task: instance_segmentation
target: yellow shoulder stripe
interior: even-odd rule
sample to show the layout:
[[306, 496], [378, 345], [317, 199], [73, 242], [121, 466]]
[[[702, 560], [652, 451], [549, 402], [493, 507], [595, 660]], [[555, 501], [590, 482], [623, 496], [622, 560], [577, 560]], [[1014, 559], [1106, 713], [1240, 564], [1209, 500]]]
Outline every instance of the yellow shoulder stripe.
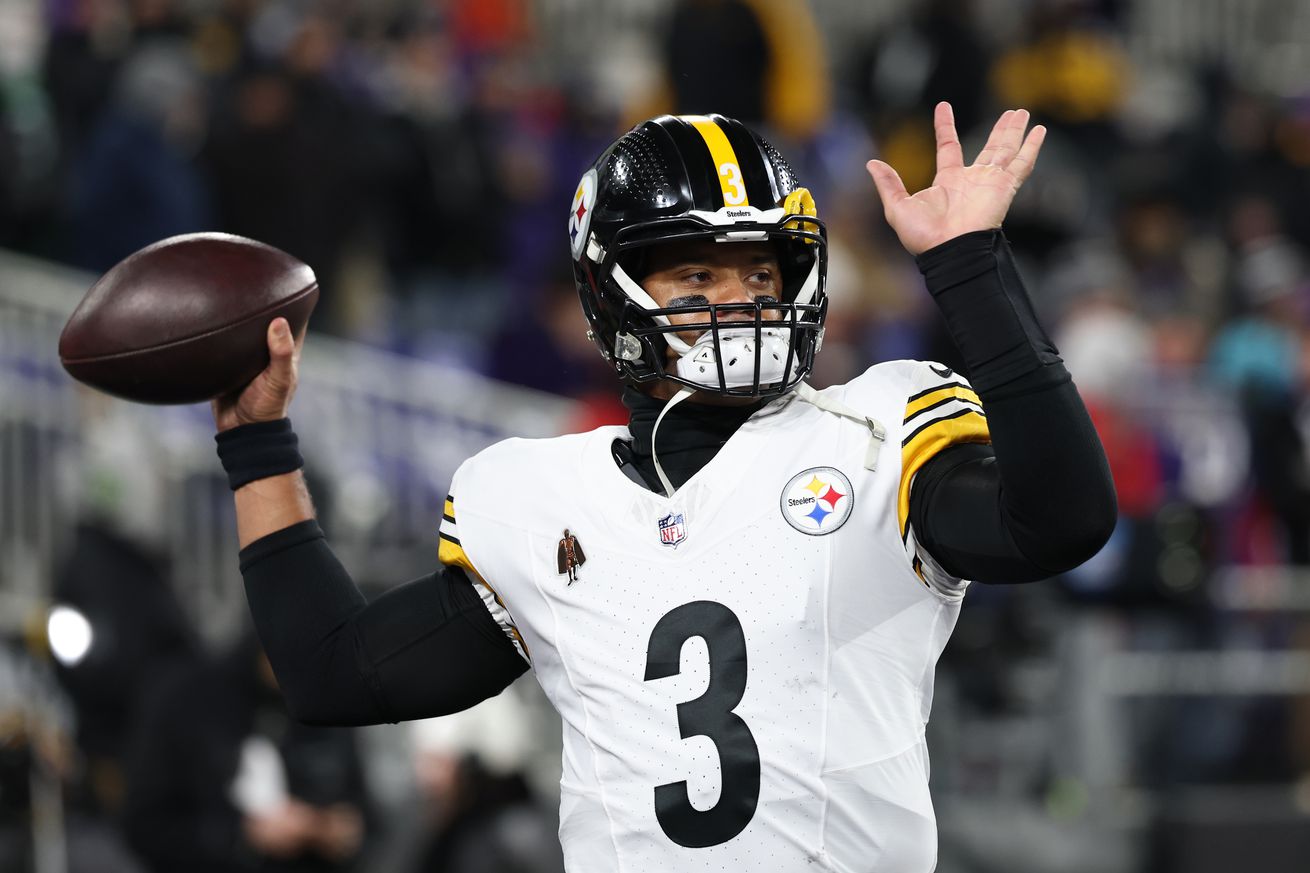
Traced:
[[898, 519], [901, 536], [905, 535], [908, 521], [911, 484], [915, 475], [927, 461], [949, 446], [962, 443], [989, 443], [990, 437], [985, 417], [978, 412], [968, 411], [963, 414], [938, 420], [920, 430], [902, 448], [902, 470], [898, 493]]
[[738, 158], [727, 136], [717, 123], [705, 116], [687, 115], [681, 118], [692, 125], [704, 139], [709, 150], [721, 185], [725, 206], [749, 206], [745, 184]]
[[981, 406], [981, 402], [977, 394], [969, 388], [959, 385], [948, 385], [913, 399], [907, 404], [905, 412], [905, 421], [909, 419], [917, 413], [942, 401], [954, 398], [971, 402]]
[[[484, 586], [497, 604], [508, 613], [507, 608], [498, 593], [482, 576], [475, 568], [461, 544], [444, 534], [439, 537], [438, 558], [443, 565], [460, 567], [469, 573], [472, 583]], [[508, 628], [527, 656], [531, 658], [526, 642], [510, 617]], [[451, 504], [447, 502], [448, 512]]]
[[440, 535], [439, 539], [438, 556], [440, 562], [444, 565], [461, 567], [481, 580], [481, 576], [467, 555], [461, 544], [445, 535]]

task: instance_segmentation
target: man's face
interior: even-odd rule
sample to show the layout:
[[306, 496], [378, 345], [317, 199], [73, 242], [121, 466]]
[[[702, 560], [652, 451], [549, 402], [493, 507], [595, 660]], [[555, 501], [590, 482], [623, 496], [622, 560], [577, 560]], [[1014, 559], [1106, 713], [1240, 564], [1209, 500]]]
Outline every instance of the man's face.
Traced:
[[[654, 246], [650, 254], [649, 271], [641, 285], [661, 308], [691, 307], [712, 304], [751, 304], [758, 301], [775, 302], [781, 300], [782, 288], [781, 271], [773, 247], [767, 242], [718, 243], [708, 240]], [[708, 321], [706, 313], [693, 311], [683, 315], [675, 313], [667, 316], [672, 324], [702, 324]], [[719, 313], [719, 321], [754, 321], [754, 314], [747, 312]], [[695, 343], [702, 331], [694, 330], [677, 334], [687, 343]], [[763, 316], [767, 320], [779, 320], [782, 314], [775, 310], [765, 310]], [[670, 358], [677, 358], [677, 354], [670, 349]]]

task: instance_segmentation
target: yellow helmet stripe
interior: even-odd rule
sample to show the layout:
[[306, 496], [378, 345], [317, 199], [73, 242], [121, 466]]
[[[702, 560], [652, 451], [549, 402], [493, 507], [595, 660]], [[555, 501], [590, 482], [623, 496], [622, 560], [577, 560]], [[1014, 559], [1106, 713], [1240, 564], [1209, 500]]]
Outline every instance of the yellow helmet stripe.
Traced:
[[726, 135], [716, 122], [705, 116], [687, 115], [680, 118], [692, 125], [700, 134], [705, 141], [718, 174], [725, 206], [749, 206], [744, 179], [739, 161], [733, 148]]

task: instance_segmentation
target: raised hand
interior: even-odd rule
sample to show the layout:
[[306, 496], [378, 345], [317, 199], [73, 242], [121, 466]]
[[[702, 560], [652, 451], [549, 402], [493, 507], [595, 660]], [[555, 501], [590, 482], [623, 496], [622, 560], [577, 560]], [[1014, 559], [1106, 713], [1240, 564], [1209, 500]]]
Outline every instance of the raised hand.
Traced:
[[1028, 110], [1007, 110], [994, 126], [987, 142], [972, 165], [965, 165], [950, 103], [937, 104], [934, 117], [937, 171], [931, 186], [910, 196], [897, 172], [885, 162], [873, 159], [866, 164], [883, 204], [885, 216], [905, 248], [914, 256], [967, 232], [999, 228], [1017, 191], [1032, 171], [1047, 130], [1039, 124], [1024, 136], [1029, 120]]
[[293, 338], [287, 320], [279, 316], [270, 323], [267, 334], [270, 363], [256, 378], [243, 388], [232, 394], [214, 399], [211, 404], [217, 430], [222, 431], [244, 424], [262, 421], [275, 421], [285, 417], [298, 381], [298, 363], [304, 336]]

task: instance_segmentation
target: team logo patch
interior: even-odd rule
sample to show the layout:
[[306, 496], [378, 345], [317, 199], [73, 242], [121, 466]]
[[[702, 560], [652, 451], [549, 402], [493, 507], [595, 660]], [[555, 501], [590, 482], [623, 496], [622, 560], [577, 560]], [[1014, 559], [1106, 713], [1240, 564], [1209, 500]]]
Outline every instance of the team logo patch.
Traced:
[[854, 505], [853, 487], [848, 477], [836, 468], [824, 466], [808, 469], [792, 477], [782, 491], [780, 505], [783, 518], [795, 529], [808, 535], [818, 536], [830, 534], [843, 526], [850, 516]]
[[585, 244], [596, 194], [597, 172], [591, 168], [582, 178], [573, 198], [569, 219], [569, 233], [573, 257], [577, 259], [582, 251]]
[[669, 513], [658, 520], [658, 525], [660, 540], [663, 545], [675, 548], [686, 539], [686, 525], [683, 513]]

